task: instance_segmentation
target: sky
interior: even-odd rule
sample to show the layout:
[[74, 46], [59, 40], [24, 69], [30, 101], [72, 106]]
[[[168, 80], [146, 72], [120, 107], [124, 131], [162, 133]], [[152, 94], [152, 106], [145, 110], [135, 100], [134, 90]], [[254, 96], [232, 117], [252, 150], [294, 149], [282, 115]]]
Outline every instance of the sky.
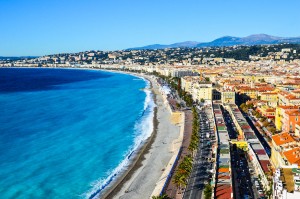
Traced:
[[276, 36], [293, 37], [300, 36], [299, 16], [300, 0], [176, 0], [25, 0], [0, 0], [0, 56], [39, 56], [60, 53], [69, 53], [90, 50], [117, 50], [153, 44], [168, 44], [186, 41], [208, 42], [223, 36], [235, 36], [242, 37], [250, 35], [263, 33]]

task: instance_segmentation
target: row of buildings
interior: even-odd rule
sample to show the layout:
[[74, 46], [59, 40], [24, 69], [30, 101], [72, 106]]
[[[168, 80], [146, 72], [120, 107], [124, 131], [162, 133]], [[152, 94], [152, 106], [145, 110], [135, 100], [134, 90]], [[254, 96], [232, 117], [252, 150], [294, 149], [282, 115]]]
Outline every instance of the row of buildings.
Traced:
[[264, 45], [252, 47], [246, 46], [209, 47], [197, 48], [177, 48], [155, 49], [130, 49], [111, 51], [105, 51], [93, 50], [75, 53], [62, 53], [51, 55], [47, 55], [39, 57], [21, 58], [17, 60], [4, 59], [0, 60], [0, 65], [11, 66], [29, 65], [33, 67], [39, 66], [46, 67], [71, 67], [80, 64], [80, 65], [91, 64], [97, 65], [100, 64], [105, 65], [109, 64], [130, 65], [157, 66], [156, 65], [184, 66], [215, 65], [236, 65], [245, 62], [282, 62], [280, 61], [288, 62], [300, 59], [300, 46], [296, 44], [279, 44], [275, 45]]
[[[244, 51], [248, 52], [250, 47], [235, 46], [231, 47], [191, 48], [183, 48], [148, 50], [95, 51], [89, 51], [77, 53], [67, 53], [17, 60], [0, 60], [0, 67], [72, 67], [131, 71], [162, 75], [176, 80], [179, 88], [191, 95], [194, 101], [200, 103], [211, 103], [216, 100], [227, 109], [233, 120], [239, 134], [238, 140], [228, 140], [226, 136], [226, 129], [222, 130], [222, 121], [218, 106], [214, 107], [216, 122], [220, 144], [219, 145], [220, 152], [218, 174], [220, 174], [219, 179], [224, 178], [222, 182], [217, 180], [217, 185], [221, 183], [230, 185], [231, 177], [227, 178], [227, 173], [230, 177], [230, 165], [226, 163], [226, 158], [231, 155], [227, 151], [229, 144], [235, 144], [246, 151], [253, 162], [257, 174], [261, 176], [262, 182], [266, 190], [273, 189], [273, 197], [277, 199], [296, 197], [300, 197], [299, 187], [300, 149], [299, 141], [300, 137], [300, 57], [298, 45], [285, 45], [272, 45], [260, 46], [258, 52], [245, 57], [239, 57], [238, 52]], [[242, 114], [239, 107], [241, 103], [246, 103], [246, 109], [242, 110], [250, 115], [260, 133], [264, 135], [271, 149], [270, 155], [265, 149]], [[270, 183], [271, 178], [274, 184]]]

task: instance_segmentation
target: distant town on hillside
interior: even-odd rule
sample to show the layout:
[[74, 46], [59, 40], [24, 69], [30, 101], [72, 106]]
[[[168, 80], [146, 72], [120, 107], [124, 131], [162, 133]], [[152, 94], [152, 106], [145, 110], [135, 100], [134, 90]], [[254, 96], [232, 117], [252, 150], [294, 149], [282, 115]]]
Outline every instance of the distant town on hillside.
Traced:
[[259, 61], [263, 62], [270, 61], [285, 61], [287, 62], [300, 59], [300, 44], [277, 44], [273, 45], [235, 46], [219, 47], [181, 48], [172, 48], [149, 50], [128, 50], [106, 51], [89, 51], [74, 53], [63, 53], [38, 57], [22, 57], [4, 58], [0, 59], [0, 66], [5, 67], [17, 67], [21, 66], [34, 67], [75, 67], [78, 65], [91, 65], [95, 66], [111, 64], [126, 65], [138, 65], [153, 66], [158, 65], [187, 66], [208, 65], [233, 64], [238, 62], [236, 61], [244, 61], [248, 62], [255, 61]]

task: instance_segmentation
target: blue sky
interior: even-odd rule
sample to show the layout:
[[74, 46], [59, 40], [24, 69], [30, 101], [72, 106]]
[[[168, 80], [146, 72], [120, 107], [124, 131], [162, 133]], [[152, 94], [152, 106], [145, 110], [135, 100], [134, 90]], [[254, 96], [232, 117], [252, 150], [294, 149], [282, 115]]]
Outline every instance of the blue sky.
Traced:
[[289, 0], [285, 1], [279, 0], [25, 0], [0, 0], [0, 56], [17, 56], [42, 55], [66, 52], [77, 52], [87, 50], [113, 50], [159, 43], [160, 44], [167, 44], [184, 41], [210, 41], [225, 35], [236, 36], [247, 36], [251, 34], [263, 33], [278, 36], [300, 36], [300, 17], [299, 10], [300, 0]]

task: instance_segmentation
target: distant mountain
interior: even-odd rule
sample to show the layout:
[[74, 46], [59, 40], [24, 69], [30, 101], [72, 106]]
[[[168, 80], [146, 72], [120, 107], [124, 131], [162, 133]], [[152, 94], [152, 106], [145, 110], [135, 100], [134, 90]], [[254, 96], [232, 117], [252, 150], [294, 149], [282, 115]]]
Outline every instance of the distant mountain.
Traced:
[[162, 49], [167, 48], [188, 47], [205, 47], [224, 46], [245, 45], [255, 45], [270, 44], [291, 43], [300, 43], [300, 37], [278, 37], [265, 34], [255, 34], [245, 37], [239, 37], [225, 36], [217, 39], [210, 42], [203, 42], [189, 41], [171, 44], [169, 45], [164, 45], [158, 44], [150, 45], [142, 47], [130, 48], [130, 50], [135, 49]]
[[130, 48], [127, 50], [134, 50], [151, 49], [160, 49], [169, 48], [186, 47], [195, 47], [201, 42], [191, 41], [184, 41], [186, 42], [181, 42], [168, 45], [158, 44], [149, 45], [141, 47]]
[[13, 60], [28, 59], [36, 58], [39, 56], [28, 56], [14, 57], [16, 56], [12, 57], [8, 57], [0, 56], [0, 60]]

